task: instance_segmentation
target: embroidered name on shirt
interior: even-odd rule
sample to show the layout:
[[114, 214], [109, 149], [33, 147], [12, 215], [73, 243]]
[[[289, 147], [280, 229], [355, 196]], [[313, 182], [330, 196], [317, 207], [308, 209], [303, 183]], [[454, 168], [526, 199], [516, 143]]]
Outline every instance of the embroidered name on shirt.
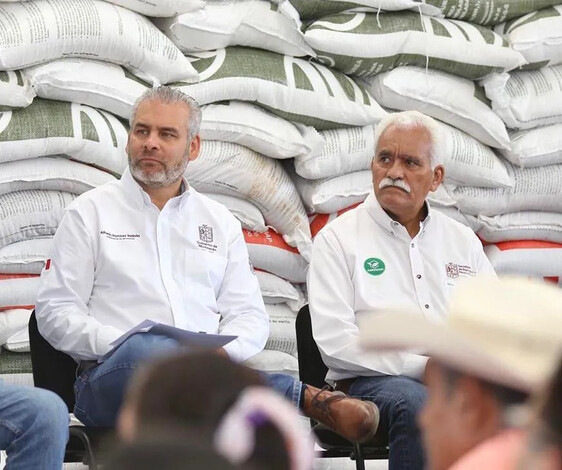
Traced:
[[131, 240], [140, 239], [140, 234], [116, 234], [112, 233], [102, 230], [99, 235], [103, 235], [107, 238], [113, 240]]
[[201, 225], [198, 227], [199, 233], [199, 241], [197, 241], [197, 245], [202, 249], [208, 251], [213, 252], [213, 253], [217, 251], [217, 245], [213, 243], [214, 237], [213, 232], [213, 228], [209, 226], [205, 225]]

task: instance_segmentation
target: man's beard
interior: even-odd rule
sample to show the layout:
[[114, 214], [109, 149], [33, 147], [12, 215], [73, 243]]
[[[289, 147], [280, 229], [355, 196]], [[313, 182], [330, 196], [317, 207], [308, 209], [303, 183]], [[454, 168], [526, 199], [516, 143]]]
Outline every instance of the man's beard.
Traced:
[[134, 179], [148, 187], [156, 189], [170, 186], [180, 180], [183, 176], [188, 163], [188, 159], [184, 158], [173, 166], [169, 167], [162, 163], [163, 169], [159, 171], [146, 171], [142, 169], [140, 161], [141, 160], [133, 161], [129, 155], [128, 160], [131, 173]]

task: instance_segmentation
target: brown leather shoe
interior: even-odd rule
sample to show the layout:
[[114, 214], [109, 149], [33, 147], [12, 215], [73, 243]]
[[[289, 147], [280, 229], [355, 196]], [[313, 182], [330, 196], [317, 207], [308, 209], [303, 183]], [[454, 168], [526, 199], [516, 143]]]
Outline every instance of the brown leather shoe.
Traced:
[[321, 389], [306, 385], [304, 400], [303, 413], [308, 417], [328, 427], [348, 440], [361, 443], [369, 440], [375, 435], [379, 422], [379, 411], [375, 403], [352, 398], [341, 392], [330, 392], [328, 386]]

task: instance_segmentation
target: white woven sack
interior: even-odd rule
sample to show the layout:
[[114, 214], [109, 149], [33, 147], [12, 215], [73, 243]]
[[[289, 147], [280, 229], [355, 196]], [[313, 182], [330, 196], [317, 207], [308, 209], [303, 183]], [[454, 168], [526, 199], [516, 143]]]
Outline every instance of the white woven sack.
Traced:
[[26, 78], [21, 71], [0, 71], [0, 112], [3, 107], [25, 107], [31, 104], [36, 94]]
[[10, 244], [0, 248], [0, 273], [21, 274], [40, 274], [50, 251], [52, 246], [52, 238], [41, 238], [37, 239], [31, 239]]
[[223, 194], [207, 193], [206, 196], [223, 205], [239, 220], [243, 228], [253, 231], [260, 232], [266, 232], [269, 228], [265, 225], [265, 221], [263, 215], [257, 207], [250, 202], [240, 198]]
[[13, 243], [34, 238], [46, 238], [53, 236], [62, 217], [65, 207], [78, 196], [74, 194], [58, 191], [47, 191], [31, 190], [16, 192], [0, 195], [0, 248]]
[[35, 99], [33, 103], [26, 108], [0, 113], [0, 163], [52, 155], [65, 155], [79, 161], [97, 166], [120, 175], [127, 165], [127, 159], [125, 149], [127, 141], [127, 131], [124, 125], [111, 114], [82, 105], [39, 99]]
[[271, 158], [284, 159], [300, 156], [307, 156], [322, 145], [323, 141], [319, 134], [312, 127], [301, 125], [296, 125], [248, 102], [232, 101], [227, 103], [211, 104], [202, 107], [202, 119], [200, 133], [202, 139], [237, 143]]
[[512, 241], [488, 245], [483, 248], [494, 269], [498, 275], [516, 275], [537, 278], [547, 280], [555, 283], [562, 287], [562, 244], [539, 241], [526, 240], [524, 241]]
[[483, 0], [476, 1], [470, 0], [425, 0], [430, 4], [440, 8], [443, 13], [446, 17], [458, 19], [473, 23], [484, 25], [495, 25], [512, 18], [517, 18], [530, 12], [551, 6], [559, 2], [559, 0]]
[[351, 125], [363, 126], [377, 122], [387, 114], [375, 101], [366, 90], [358, 85], [350, 78], [322, 65], [301, 59], [262, 50], [240, 47], [231, 47], [211, 52], [204, 52], [193, 55], [192, 64], [200, 74], [201, 82], [196, 84], [176, 84], [187, 94], [192, 96], [201, 104], [206, 104], [229, 100], [238, 100], [255, 102], [281, 117], [320, 129], [336, 128]]
[[370, 170], [364, 170], [330, 178], [315, 180], [307, 180], [296, 175], [294, 175], [295, 184], [301, 196], [304, 205], [308, 213], [330, 214], [341, 210], [366, 199], [367, 195], [372, 191], [372, 174]]
[[40, 283], [40, 276], [34, 276], [32, 277], [17, 277], [0, 279], [0, 317], [3, 310], [24, 309], [33, 309]]
[[444, 156], [445, 182], [465, 186], [498, 187], [513, 187], [513, 178], [508, 174], [505, 164], [490, 148], [484, 145], [474, 138], [451, 126], [441, 123], [448, 152]]
[[262, 156], [251, 150], [236, 144], [216, 141], [204, 141], [198, 158], [189, 164], [186, 171], [186, 177], [196, 190], [206, 193], [224, 194], [241, 198], [250, 201], [260, 209], [267, 224], [282, 234], [287, 243], [298, 248], [305, 257], [309, 256], [311, 247], [311, 237], [305, 211], [296, 188], [279, 161]]
[[512, 176], [515, 183], [513, 188], [456, 187], [449, 193], [456, 202], [461, 212], [472, 215], [480, 215], [493, 216], [512, 212], [525, 211], [535, 211], [562, 212], [562, 164], [531, 168], [525, 168], [515, 167], [506, 162], [507, 173]]
[[505, 125], [498, 115], [494, 113], [483, 89], [470, 80], [452, 75], [442, 71], [430, 70], [412, 66], [404, 66], [376, 76], [370, 79], [368, 89], [379, 103], [387, 108], [399, 110], [416, 110], [440, 120], [465, 132], [486, 145], [498, 148], [509, 148], [509, 139]]
[[[7, 309], [3, 311], [0, 311], [0, 346], [5, 345], [12, 336], [21, 331], [28, 328], [27, 327], [32, 310], [26, 309], [21, 309]], [[0, 284], [3, 282], [1, 279]]]
[[528, 129], [562, 122], [562, 64], [533, 71], [513, 72], [509, 74], [494, 74], [483, 81], [487, 96], [491, 100], [493, 110], [499, 115], [509, 128], [518, 129]]
[[34, 159], [0, 163], [0, 195], [15, 191], [32, 190], [55, 190], [67, 192], [79, 195], [98, 186], [116, 180], [111, 174], [93, 167], [61, 157], [42, 157]]
[[[370, 127], [340, 129], [320, 132], [326, 143], [320, 155], [312, 154], [306, 157], [295, 157], [295, 170], [299, 176], [309, 179], [318, 179], [332, 178], [354, 172], [370, 169], [372, 160], [375, 152], [374, 145], [374, 128]], [[445, 175], [446, 181], [456, 184], [489, 187], [511, 187], [513, 182], [500, 158], [489, 148], [465, 133], [448, 125], [443, 124], [443, 136], [447, 149], [444, 159]], [[306, 183], [313, 186], [318, 183]]]
[[188, 53], [214, 50], [236, 45], [259, 48], [292, 56], [314, 56], [313, 50], [308, 46], [300, 29], [301, 25], [295, 10], [295, 19], [281, 12], [281, 8], [292, 8], [288, 2], [279, 5], [261, 0], [239, 0], [235, 2], [226, 2], [222, 0], [207, 0], [204, 8], [199, 10], [166, 19], [156, 20], [155, 24], [184, 52]]
[[32, 0], [22, 3], [0, 4], [0, 16], [11, 20], [3, 23], [4, 33], [0, 38], [0, 70], [15, 70], [65, 57], [81, 57], [106, 61], [121, 64], [142, 78], [155, 83], [167, 83], [179, 80], [190, 81], [197, 81], [197, 74], [178, 48], [145, 17], [124, 8], [98, 0]]
[[558, 212], [523, 211], [499, 215], [494, 217], [480, 216], [478, 218], [481, 226], [477, 233], [484, 240], [488, 242], [499, 242], [517, 240], [538, 240], [562, 243], [562, 213]]
[[119, 65], [111, 63], [78, 58], [68, 58], [54, 61], [28, 68], [23, 71], [39, 97], [47, 99], [79, 103], [101, 109], [126, 119], [129, 119], [135, 100], [144, 93], [149, 85]]
[[299, 378], [298, 367], [298, 362], [297, 358], [289, 354], [283, 352], [270, 350], [264, 350], [242, 363], [246, 366], [269, 374], [280, 373], [289, 375], [297, 379]]
[[521, 54], [511, 49], [501, 37], [485, 27], [458, 21], [422, 16], [412, 12], [398, 13], [344, 13], [327, 17], [315, 22], [309, 26], [305, 34], [306, 40], [316, 52], [320, 61], [348, 75], [360, 77], [368, 77], [404, 65], [413, 65], [441, 70], [456, 75], [472, 79], [481, 78], [491, 73], [511, 70], [526, 63]]
[[269, 317], [269, 324], [270, 334], [264, 349], [283, 352], [291, 355], [296, 356], [297, 352], [296, 335], [295, 323], [296, 319], [296, 313], [285, 304], [282, 303], [278, 304], [266, 304], [265, 307]]
[[510, 150], [500, 150], [501, 154], [508, 160], [516, 165], [524, 167], [531, 167], [558, 164], [562, 163], [562, 123], [560, 123], [533, 129], [510, 132], [511, 144]]
[[264, 233], [254, 232], [243, 230], [245, 240], [247, 245], [250, 261], [255, 268], [269, 272], [291, 282], [301, 283], [306, 281], [306, 276], [308, 265], [307, 261], [303, 257], [296, 248], [292, 247], [285, 242], [281, 235], [271, 229]]
[[[166, 17], [195, 10], [204, 7], [204, 0], [159, 0], [150, 2], [146, 0], [104, 0], [110, 3], [115, 4], [147, 16], [158, 17], [162, 16]], [[26, 0], [0, 0], [0, 3], [4, 2], [6, 3], [11, 2], [28, 1]]]
[[360, 127], [353, 127], [321, 131], [318, 133], [323, 141], [323, 145], [316, 147], [311, 153], [295, 157], [294, 164], [296, 173], [305, 179], [315, 179], [328, 178], [370, 168], [371, 163], [374, 153], [374, 139], [375, 125]]
[[508, 40], [512, 48], [523, 55], [528, 63], [527, 67], [540, 68], [549, 65], [554, 65], [562, 63], [562, 5], [558, 5], [531, 13], [498, 26], [494, 30]]
[[291, 302], [298, 302], [301, 298], [300, 294], [292, 284], [280, 277], [265, 271], [257, 270], [255, 271], [260, 287], [260, 291], [265, 304], [277, 304]]

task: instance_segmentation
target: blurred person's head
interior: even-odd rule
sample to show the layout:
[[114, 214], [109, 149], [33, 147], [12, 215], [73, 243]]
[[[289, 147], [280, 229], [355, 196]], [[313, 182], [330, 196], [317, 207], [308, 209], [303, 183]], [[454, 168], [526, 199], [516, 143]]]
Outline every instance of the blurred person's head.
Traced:
[[211, 443], [201, 437], [197, 429], [177, 428], [172, 426], [165, 430], [155, 428], [148, 429], [133, 441], [120, 444], [110, 451], [104, 460], [104, 468], [108, 470], [189, 470], [194, 469], [217, 470], [227, 470], [239, 468], [217, 453]]
[[444, 324], [437, 324], [420, 316], [399, 312], [377, 313], [360, 322], [362, 341], [367, 348], [379, 350], [416, 348], [432, 357], [426, 368], [426, 382], [428, 389], [428, 398], [419, 418], [428, 459], [428, 468], [432, 470], [445, 470], [471, 449], [509, 426], [513, 411], [523, 403], [528, 395], [543, 386], [552, 372], [562, 349], [562, 290], [546, 283], [519, 278], [496, 279], [481, 277], [460, 283], [452, 296]]
[[[265, 388], [265, 383], [260, 373], [214, 353], [194, 353], [169, 357], [154, 361], [139, 371], [132, 381], [118, 420], [118, 433], [125, 442], [132, 442], [154, 427], [164, 429], [168, 426], [194, 428], [198, 430], [199, 438], [213, 444], [219, 453], [246, 469], [305, 469], [310, 467], [300, 462], [311, 462], [306, 447], [310, 442], [298, 425], [298, 415], [295, 409], [272, 391]], [[230, 454], [228, 449], [238, 449], [238, 453]], [[223, 429], [234, 431], [226, 434], [227, 446]], [[280, 418], [278, 409], [284, 414]]]
[[537, 412], [530, 429], [528, 446], [520, 462], [519, 470], [526, 470], [531, 468], [535, 470], [562, 470], [562, 359], [557, 370], [548, 386], [539, 395], [537, 402]]
[[455, 370], [436, 361], [429, 361], [426, 372], [426, 383], [428, 390], [428, 398], [418, 419], [422, 432], [429, 468], [433, 470], [446, 470], [462, 456], [482, 442], [494, 436], [502, 429], [508, 426], [508, 417], [513, 406], [522, 405], [528, 399], [528, 394], [524, 391], [496, 384], [467, 373]]

